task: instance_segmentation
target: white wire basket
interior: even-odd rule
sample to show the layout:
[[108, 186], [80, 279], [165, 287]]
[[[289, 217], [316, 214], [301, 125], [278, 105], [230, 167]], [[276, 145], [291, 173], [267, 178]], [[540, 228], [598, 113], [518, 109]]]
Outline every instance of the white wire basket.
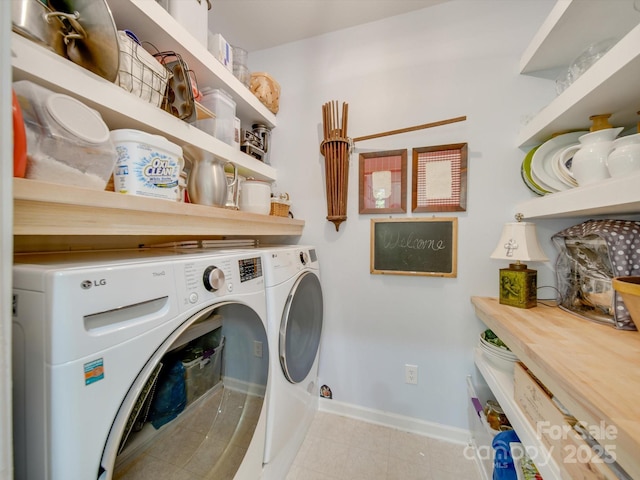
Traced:
[[172, 74], [169, 70], [124, 31], [118, 31], [118, 39], [120, 54], [120, 63], [118, 76], [116, 82], [119, 86], [155, 106], [160, 107], [165, 97], [167, 84]]

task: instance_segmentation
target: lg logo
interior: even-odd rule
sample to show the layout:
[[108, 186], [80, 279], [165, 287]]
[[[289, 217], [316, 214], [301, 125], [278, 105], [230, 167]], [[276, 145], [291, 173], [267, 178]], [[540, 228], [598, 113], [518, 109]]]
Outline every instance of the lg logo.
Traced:
[[104, 286], [107, 284], [106, 279], [101, 279], [99, 280], [86, 280], [81, 282], [81, 288], [86, 290], [91, 288], [95, 286], [95, 287]]

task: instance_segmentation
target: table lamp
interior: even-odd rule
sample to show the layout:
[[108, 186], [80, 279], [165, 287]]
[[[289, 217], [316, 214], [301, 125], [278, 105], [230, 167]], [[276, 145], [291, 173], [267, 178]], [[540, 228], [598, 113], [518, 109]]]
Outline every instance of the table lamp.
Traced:
[[517, 222], [510, 222], [505, 224], [497, 247], [491, 255], [491, 259], [499, 259], [513, 261], [508, 268], [500, 269], [499, 303], [521, 308], [529, 308], [537, 306], [537, 271], [527, 267], [522, 261], [548, 261], [547, 257], [540, 246], [536, 234], [535, 224], [528, 222], [522, 222], [522, 214], [517, 214], [516, 218]]

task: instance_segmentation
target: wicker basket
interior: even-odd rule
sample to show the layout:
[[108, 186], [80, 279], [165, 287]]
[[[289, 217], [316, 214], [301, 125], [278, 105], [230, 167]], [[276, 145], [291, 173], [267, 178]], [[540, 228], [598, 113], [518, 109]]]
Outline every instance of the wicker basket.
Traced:
[[278, 197], [272, 197], [271, 202], [270, 215], [274, 216], [289, 217], [289, 209], [290, 203], [288, 194], [283, 194]]
[[250, 90], [272, 113], [277, 114], [279, 108], [280, 86], [277, 81], [273, 79], [270, 75], [264, 72], [256, 72], [251, 74], [250, 86]]

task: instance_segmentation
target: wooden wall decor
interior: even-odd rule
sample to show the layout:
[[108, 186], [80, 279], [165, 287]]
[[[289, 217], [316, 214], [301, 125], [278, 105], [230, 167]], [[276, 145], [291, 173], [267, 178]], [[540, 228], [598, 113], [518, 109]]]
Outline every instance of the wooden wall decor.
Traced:
[[377, 274], [416, 275], [440, 277], [457, 277], [457, 217], [432, 218], [404, 218], [371, 219], [371, 226], [370, 273]]
[[412, 179], [412, 212], [439, 212], [466, 211], [467, 195], [467, 143], [454, 144], [417, 148], [413, 148]]
[[360, 153], [359, 158], [359, 213], [406, 213], [407, 179], [407, 149], [389, 151]]
[[323, 115], [323, 129], [324, 139], [320, 146], [320, 150], [325, 158], [326, 192], [328, 214], [326, 218], [334, 224], [337, 232], [341, 223], [346, 220], [349, 164], [350, 147], [351, 143], [347, 136], [348, 105], [343, 102], [341, 118], [338, 109], [338, 101], [332, 101], [323, 105], [322, 109]]

